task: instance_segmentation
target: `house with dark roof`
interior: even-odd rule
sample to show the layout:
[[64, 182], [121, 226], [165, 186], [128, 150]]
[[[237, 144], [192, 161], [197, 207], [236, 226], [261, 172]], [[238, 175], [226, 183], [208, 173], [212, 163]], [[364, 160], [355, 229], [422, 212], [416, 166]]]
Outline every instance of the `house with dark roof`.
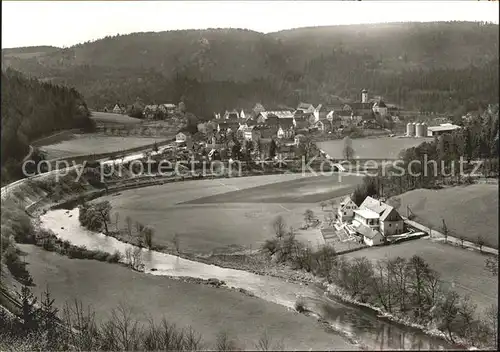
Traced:
[[257, 118], [258, 123], [265, 123], [269, 117], [270, 116], [275, 116], [279, 118], [279, 119], [286, 118], [290, 118], [294, 116], [294, 115], [291, 111], [285, 110], [278, 110], [276, 111], [268, 111], [260, 112], [257, 116], [256, 120]]
[[229, 111], [226, 110], [222, 118], [226, 120], [237, 120], [241, 117], [240, 116], [237, 110], [233, 109], [235, 110]]
[[223, 120], [223, 122], [221, 122], [217, 123], [217, 127], [216, 127], [218, 132], [226, 133], [230, 131], [232, 132], [236, 132], [239, 129], [240, 125], [237, 121], [233, 121]]
[[306, 103], [301, 102], [297, 107], [296, 111], [299, 111], [303, 113], [314, 113], [315, 109], [316, 108], [312, 105], [314, 104]]
[[388, 108], [384, 101], [380, 100], [381, 101], [376, 101], [373, 105], [372, 109], [374, 113], [377, 113], [381, 115], [379, 116], [386, 117], [388, 113]]

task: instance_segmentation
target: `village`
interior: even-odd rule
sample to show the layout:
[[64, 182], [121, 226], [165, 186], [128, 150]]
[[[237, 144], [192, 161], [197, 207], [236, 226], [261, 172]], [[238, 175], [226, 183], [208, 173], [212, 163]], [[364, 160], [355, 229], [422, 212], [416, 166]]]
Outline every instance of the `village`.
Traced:
[[[241, 109], [227, 110], [223, 113], [215, 112], [210, 120], [206, 121], [199, 120], [196, 126], [182, 128], [176, 135], [175, 142], [168, 148], [162, 149], [181, 151], [179, 159], [220, 160], [224, 161], [233, 160], [259, 161], [292, 160], [304, 155], [300, 148], [301, 140], [311, 140], [315, 141], [372, 136], [385, 136], [403, 138], [419, 137], [424, 138], [451, 132], [460, 127], [450, 122], [450, 118], [437, 115], [425, 118], [429, 123], [414, 122], [422, 119], [422, 114], [404, 111], [392, 104], [387, 104], [379, 97], [370, 99], [367, 90], [362, 89], [359, 101], [349, 102], [336, 96], [329, 104], [319, 104], [301, 103], [294, 109], [267, 109], [258, 102], [251, 110]], [[164, 103], [166, 104], [145, 105], [141, 112], [144, 123], [154, 125], [150, 132], [153, 136], [159, 129], [184, 111], [182, 104]], [[116, 104], [111, 111], [118, 114], [130, 113], [131, 106]]]

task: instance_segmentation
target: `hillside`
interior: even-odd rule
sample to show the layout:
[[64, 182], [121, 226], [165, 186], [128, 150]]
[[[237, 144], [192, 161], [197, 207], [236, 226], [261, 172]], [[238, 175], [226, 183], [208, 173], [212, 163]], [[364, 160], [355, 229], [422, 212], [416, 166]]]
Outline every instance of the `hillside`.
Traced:
[[35, 79], [30, 79], [11, 69], [6, 69], [1, 76], [1, 98], [2, 113], [1, 126], [1, 151], [2, 185], [17, 178], [21, 177], [20, 165], [21, 161], [27, 154], [29, 150], [29, 143], [34, 139], [58, 130], [74, 128], [90, 128], [92, 124], [89, 118], [90, 114], [85, 103], [79, 93], [73, 89], [40, 82]]
[[139, 33], [109, 37], [59, 50], [46, 49], [46, 53], [29, 56], [24, 48], [18, 49], [22, 54], [13, 55], [12, 49], [2, 50], [2, 64], [53, 82], [76, 87], [84, 96], [91, 107], [96, 108], [117, 102], [131, 103], [139, 96], [145, 101], [156, 102], [191, 100], [191, 111], [197, 114], [210, 115], [213, 111], [227, 108], [252, 106], [257, 100], [272, 105], [284, 104], [294, 105], [301, 100], [309, 100], [316, 103], [325, 102], [330, 95], [340, 95], [352, 99], [358, 98], [359, 89], [368, 88], [371, 93], [410, 109], [453, 112], [469, 99], [472, 107], [498, 101], [498, 57], [499, 42], [498, 25], [466, 22], [438, 22], [434, 23], [402, 23], [302, 28], [267, 34], [238, 29], [183, 30], [178, 31]]

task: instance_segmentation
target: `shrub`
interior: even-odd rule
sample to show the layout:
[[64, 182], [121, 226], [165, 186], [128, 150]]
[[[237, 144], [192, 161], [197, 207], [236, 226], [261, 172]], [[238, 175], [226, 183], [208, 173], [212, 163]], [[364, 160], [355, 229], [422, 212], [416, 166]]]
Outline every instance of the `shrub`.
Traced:
[[278, 249], [279, 243], [280, 242], [276, 239], [268, 239], [270, 240], [266, 240], [262, 246], [262, 248], [264, 251], [268, 251], [271, 255], [275, 254]]
[[121, 253], [119, 251], [115, 251], [113, 254], [109, 254], [106, 258], [106, 261], [109, 263], [116, 263], [120, 261], [122, 257]]
[[300, 313], [303, 313], [307, 311], [304, 299], [301, 297], [297, 299], [294, 306], [296, 311]]
[[99, 251], [93, 251], [93, 259], [100, 261], [106, 261], [108, 256], [108, 253], [101, 251], [97, 250]]

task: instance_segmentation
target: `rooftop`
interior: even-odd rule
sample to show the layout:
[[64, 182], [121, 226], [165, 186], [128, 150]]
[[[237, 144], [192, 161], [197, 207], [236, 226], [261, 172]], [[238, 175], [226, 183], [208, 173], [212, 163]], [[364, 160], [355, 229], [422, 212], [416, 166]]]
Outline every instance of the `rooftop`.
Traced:
[[460, 129], [461, 127], [457, 125], [449, 124], [443, 124], [439, 126], [431, 126], [427, 128], [430, 131], [438, 132], [439, 131], [446, 131]]
[[356, 231], [365, 237], [372, 239], [376, 236], [380, 234], [380, 232], [369, 227], [365, 225], [362, 224], [357, 227], [356, 226]]
[[358, 214], [365, 219], [379, 219], [379, 214], [369, 209], [361, 209], [357, 210], [354, 210], [354, 213]]

